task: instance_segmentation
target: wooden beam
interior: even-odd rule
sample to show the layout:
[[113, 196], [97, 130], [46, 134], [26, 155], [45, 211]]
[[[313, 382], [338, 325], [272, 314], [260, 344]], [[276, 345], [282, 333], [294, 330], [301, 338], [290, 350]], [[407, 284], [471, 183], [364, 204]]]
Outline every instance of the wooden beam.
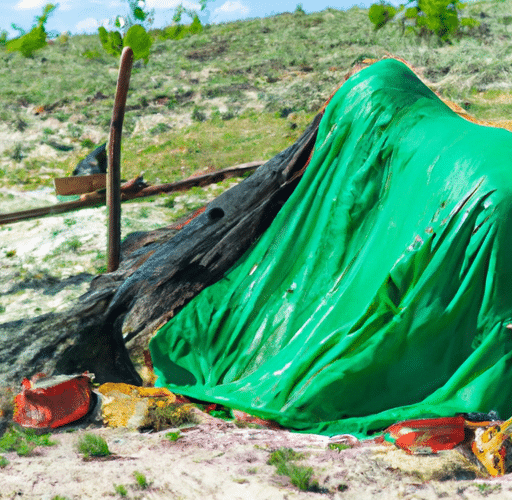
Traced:
[[[225, 179], [240, 176], [252, 172], [265, 163], [265, 161], [255, 161], [237, 165], [206, 174], [195, 176], [173, 183], [166, 183], [160, 185], [138, 186], [135, 182], [131, 181], [121, 186], [121, 202], [128, 201], [136, 198], [154, 196], [161, 194], [179, 191], [185, 191], [193, 187], [200, 186], [204, 186], [219, 182]], [[0, 214], [0, 225], [9, 224], [26, 220], [64, 213], [82, 208], [97, 207], [105, 204], [106, 198], [104, 191], [98, 191], [80, 196], [79, 200], [52, 205], [47, 207], [43, 207], [4, 214]]]
[[133, 59], [133, 50], [129, 47], [125, 47], [122, 51], [112, 118], [110, 128], [108, 151], [107, 188], [106, 200], [108, 209], [107, 263], [107, 272], [113, 272], [118, 268], [120, 256], [121, 226], [121, 152], [122, 130], [127, 96]]

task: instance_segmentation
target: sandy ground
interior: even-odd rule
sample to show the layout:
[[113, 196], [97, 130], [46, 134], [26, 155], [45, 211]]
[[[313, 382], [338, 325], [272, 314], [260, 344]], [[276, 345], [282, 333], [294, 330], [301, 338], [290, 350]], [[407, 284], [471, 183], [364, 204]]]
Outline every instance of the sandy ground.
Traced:
[[[181, 431], [182, 437], [173, 443], [164, 436], [168, 431], [147, 433], [102, 427], [57, 433], [55, 446], [37, 448], [31, 456], [20, 457], [15, 452], [1, 453], [10, 463], [0, 470], [0, 499], [78, 499], [121, 498], [121, 486], [126, 490], [125, 499], [179, 499], [274, 500], [319, 498], [340, 499], [426, 499], [449, 498], [474, 499], [486, 497], [512, 500], [512, 474], [496, 479], [485, 477], [456, 451], [430, 456], [410, 456], [390, 445], [364, 445], [339, 452], [328, 448], [329, 438], [266, 429], [244, 428], [216, 419]], [[94, 263], [104, 246], [104, 208], [0, 227], [0, 323], [20, 318], [32, 311], [37, 314], [64, 307], [86, 290], [93, 275]], [[277, 475], [275, 466], [267, 464], [271, 452], [282, 447], [305, 453], [306, 457], [296, 464], [313, 467], [313, 479], [319, 483], [315, 491], [301, 491], [285, 476]], [[79, 437], [86, 432], [93, 432], [104, 437], [114, 455], [106, 459], [84, 460], [76, 448]], [[46, 189], [34, 194], [0, 190], [0, 211], [38, 206], [52, 196]], [[170, 217], [158, 203], [148, 203], [125, 208], [125, 220], [140, 219], [145, 227], [165, 223]], [[146, 476], [148, 487], [143, 489], [138, 486], [134, 475], [136, 471]], [[62, 245], [74, 239], [81, 248], [72, 250]], [[126, 231], [140, 229], [131, 225]]]
[[[53, 435], [57, 443], [51, 447], [38, 447], [32, 456], [20, 457], [13, 452], [3, 454], [10, 462], [0, 473], [0, 499], [94, 499], [116, 497], [139, 499], [285, 500], [290, 499], [368, 499], [373, 498], [430, 499], [447, 498], [478, 499], [483, 497], [512, 499], [512, 478], [484, 479], [455, 451], [429, 456], [410, 456], [390, 445], [364, 445], [339, 452], [328, 448], [329, 438], [267, 429], [240, 428], [229, 422], [213, 419], [208, 422], [181, 431], [181, 438], [173, 442], [165, 437], [169, 430], [150, 433], [105, 428], [83, 429]], [[288, 477], [276, 475], [276, 466], [267, 464], [271, 452], [282, 447], [305, 453], [305, 458], [295, 463], [313, 468], [313, 479], [319, 482], [317, 491], [301, 491], [291, 484]], [[92, 432], [105, 438], [113, 455], [107, 458], [84, 460], [77, 450], [78, 439], [84, 432]], [[143, 473], [147, 481], [147, 487], [143, 489], [137, 483], [133, 472]], [[116, 491], [116, 487], [125, 487], [126, 496]]]

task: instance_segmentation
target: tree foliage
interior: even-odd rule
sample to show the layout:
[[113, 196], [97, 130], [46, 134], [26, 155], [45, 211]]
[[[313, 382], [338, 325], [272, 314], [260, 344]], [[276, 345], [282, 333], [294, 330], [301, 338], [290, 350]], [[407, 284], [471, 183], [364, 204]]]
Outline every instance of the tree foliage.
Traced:
[[[128, 0], [130, 12], [127, 17], [117, 16], [113, 22], [114, 26], [122, 31], [116, 30], [109, 31], [103, 26], [98, 28], [98, 33], [100, 41], [104, 49], [108, 54], [119, 57], [124, 47], [128, 46], [132, 48], [134, 60], [141, 59], [147, 64], [152, 40], [146, 30], [152, 24], [154, 11], [145, 10], [145, 5], [144, 1]], [[123, 29], [127, 31], [122, 35]]]
[[[149, 11], [145, 9], [145, 3], [141, 0], [127, 0], [130, 12], [126, 17], [118, 16], [113, 20], [114, 30], [110, 31], [103, 27], [98, 28], [99, 38], [104, 49], [107, 53], [119, 57], [124, 46], [130, 46], [134, 54], [134, 60], [141, 59], [148, 63], [150, 48], [153, 40], [147, 31], [153, 22], [154, 10]], [[196, 11], [187, 8], [180, 4], [175, 9], [173, 17], [174, 25], [164, 29], [161, 33], [161, 39], [180, 39], [187, 35], [201, 33], [203, 27]], [[184, 14], [192, 18], [192, 22], [188, 27], [181, 24]], [[200, 0], [201, 12], [206, 8], [208, 0]]]
[[[185, 36], [197, 34], [203, 31], [203, 26], [196, 11], [184, 7], [181, 3], [175, 10], [173, 17], [173, 25], [165, 28], [161, 35], [161, 39], [167, 39], [178, 40], [184, 38]], [[192, 19], [192, 23], [187, 26], [182, 24], [182, 20], [184, 15], [188, 16]], [[200, 0], [201, 11], [205, 10], [208, 0]]]
[[43, 7], [42, 16], [35, 16], [35, 22], [31, 30], [27, 34], [23, 29], [18, 26], [13, 24], [12, 27], [21, 33], [19, 37], [9, 41], [5, 44], [8, 51], [18, 51], [25, 57], [32, 57], [35, 51], [42, 48], [47, 45], [47, 33], [45, 29], [45, 25], [49, 17], [58, 6], [58, 4], [47, 4]]
[[397, 8], [390, 4], [386, 3], [373, 4], [369, 10], [369, 18], [376, 30], [380, 29], [393, 19], [401, 22], [404, 30], [413, 31], [422, 36], [434, 35], [444, 41], [448, 41], [457, 34], [462, 26], [476, 26], [480, 23], [474, 19], [460, 16], [460, 11], [466, 5], [458, 0], [411, 0], [405, 4], [402, 4]]

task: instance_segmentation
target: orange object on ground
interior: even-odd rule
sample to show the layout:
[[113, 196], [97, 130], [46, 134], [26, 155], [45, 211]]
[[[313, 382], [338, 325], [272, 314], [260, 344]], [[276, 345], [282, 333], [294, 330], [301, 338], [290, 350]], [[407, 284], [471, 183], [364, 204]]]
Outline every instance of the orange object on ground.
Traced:
[[90, 379], [89, 374], [85, 373], [81, 375], [46, 377], [42, 374], [37, 374], [30, 380], [25, 378], [22, 382], [23, 391], [15, 397], [15, 407], [13, 420], [21, 426], [40, 429], [55, 428], [74, 422], [87, 414], [89, 410], [91, 401]]
[[475, 438], [472, 444], [471, 450], [490, 475], [494, 477], [503, 475], [512, 471], [512, 418], [504, 422], [497, 422], [487, 428], [480, 428], [475, 431]]
[[110, 427], [125, 427], [135, 429], [148, 427], [159, 428], [162, 424], [152, 410], [159, 408], [163, 410], [168, 407], [173, 408], [176, 415], [187, 412], [190, 405], [178, 408], [180, 402], [174, 394], [165, 388], [140, 387], [124, 383], [114, 383], [108, 382], [99, 386], [98, 391], [102, 396], [102, 415], [104, 423]]
[[382, 440], [388, 441], [403, 449], [410, 454], [417, 454], [436, 453], [442, 450], [448, 450], [453, 448], [464, 440], [465, 436], [465, 419], [461, 416], [453, 417], [409, 420], [397, 423], [390, 426], [385, 432]]

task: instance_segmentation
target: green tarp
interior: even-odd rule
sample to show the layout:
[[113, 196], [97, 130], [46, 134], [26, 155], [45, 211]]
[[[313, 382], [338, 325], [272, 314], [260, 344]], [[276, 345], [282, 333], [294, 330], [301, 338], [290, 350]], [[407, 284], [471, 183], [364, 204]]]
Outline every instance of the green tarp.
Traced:
[[314, 155], [300, 183], [269, 228], [223, 280], [204, 290], [158, 332], [149, 344], [159, 385], [198, 399], [220, 403], [278, 422], [292, 429], [331, 435], [348, 432], [361, 436], [403, 419], [432, 416], [448, 416], [460, 412], [497, 410], [504, 418], [512, 414], [512, 331], [506, 327], [512, 319], [512, 133], [471, 123], [457, 116], [402, 63], [385, 59], [351, 77], [332, 98], [320, 125]]

